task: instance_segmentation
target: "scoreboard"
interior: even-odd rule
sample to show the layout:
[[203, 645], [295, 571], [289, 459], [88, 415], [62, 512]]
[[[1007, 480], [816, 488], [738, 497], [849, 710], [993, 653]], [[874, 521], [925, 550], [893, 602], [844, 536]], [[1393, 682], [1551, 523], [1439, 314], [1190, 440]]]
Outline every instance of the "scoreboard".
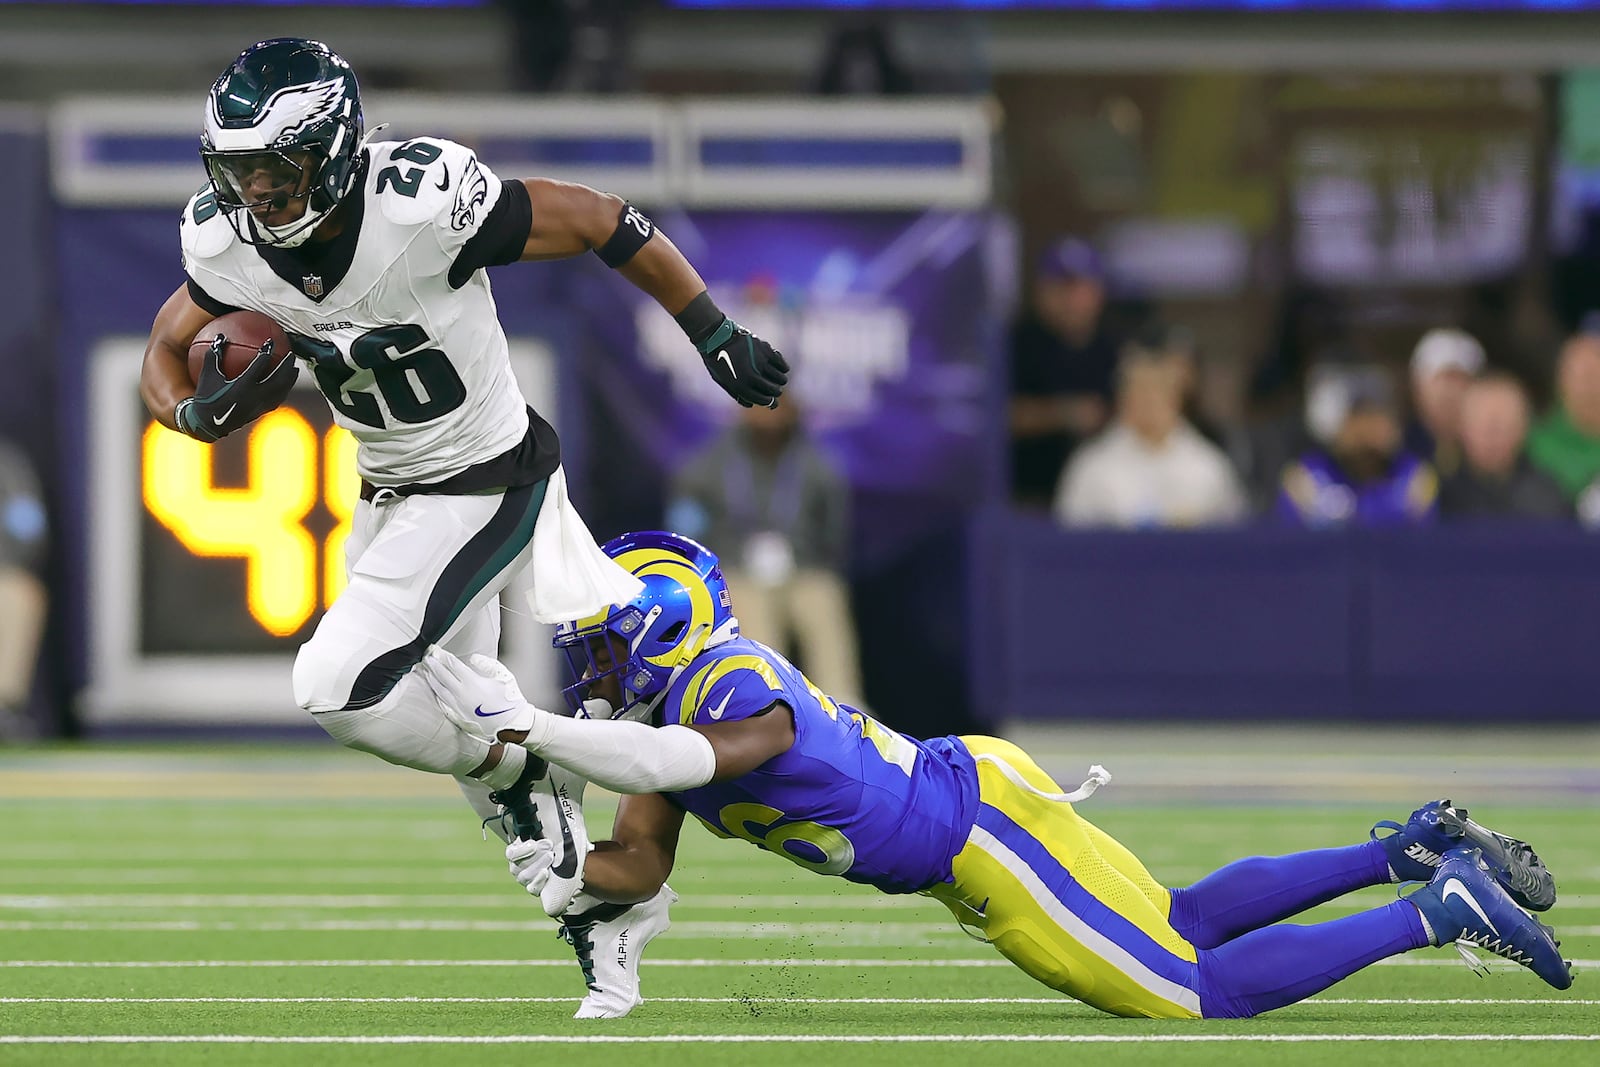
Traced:
[[[327, 404], [304, 373], [283, 406], [212, 446], [162, 427], [148, 416], [137, 392], [144, 339], [109, 338], [91, 354], [90, 492], [90, 684], [85, 698], [90, 719], [145, 718], [156, 712], [166, 719], [304, 723], [306, 715], [293, 703], [290, 676], [294, 654], [345, 585], [344, 547], [359, 495], [354, 437], [333, 423]], [[555, 660], [545, 630], [526, 619], [526, 574], [507, 595], [502, 654], [535, 698], [551, 691]], [[554, 408], [554, 360], [542, 344], [513, 342], [513, 366], [530, 402], [547, 416]]]

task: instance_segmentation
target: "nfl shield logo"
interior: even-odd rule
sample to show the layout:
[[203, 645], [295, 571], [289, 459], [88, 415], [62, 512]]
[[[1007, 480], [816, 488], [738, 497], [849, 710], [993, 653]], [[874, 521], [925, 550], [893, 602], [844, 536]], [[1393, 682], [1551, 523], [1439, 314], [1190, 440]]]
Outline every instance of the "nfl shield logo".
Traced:
[[322, 297], [324, 291], [321, 276], [314, 274], [309, 274], [302, 277], [302, 287], [308, 296], [314, 299]]

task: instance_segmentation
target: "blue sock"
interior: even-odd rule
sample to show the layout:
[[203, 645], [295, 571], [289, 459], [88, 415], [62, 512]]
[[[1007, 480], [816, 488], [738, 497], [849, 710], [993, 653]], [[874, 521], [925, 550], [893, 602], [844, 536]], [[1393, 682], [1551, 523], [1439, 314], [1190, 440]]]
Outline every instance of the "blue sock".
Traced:
[[1405, 951], [1431, 944], [1415, 905], [1399, 899], [1383, 907], [1313, 926], [1277, 925], [1250, 932], [1219, 947], [1198, 953], [1202, 1015], [1207, 1018], [1246, 1018], [1296, 1002], [1313, 995], [1374, 962]]
[[1279, 857], [1254, 857], [1235, 861], [1186, 888], [1172, 889], [1171, 926], [1198, 949], [1218, 947], [1246, 932], [1270, 925], [1354, 890], [1391, 881], [1387, 856], [1380, 842], [1370, 840], [1359, 845], [1303, 852]]

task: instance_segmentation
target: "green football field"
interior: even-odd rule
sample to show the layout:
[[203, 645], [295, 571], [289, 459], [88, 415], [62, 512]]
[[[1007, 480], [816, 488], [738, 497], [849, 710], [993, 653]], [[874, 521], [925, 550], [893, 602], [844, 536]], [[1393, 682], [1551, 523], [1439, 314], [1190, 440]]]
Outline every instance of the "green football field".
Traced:
[[[123, 749], [0, 754], [0, 1064], [476, 1064], [571, 1056], [647, 1064], [960, 1063], [1060, 1064], [1080, 1059], [1119, 1063], [1374, 1063], [1393, 1055], [1428, 1061], [1551, 1065], [1600, 1063], [1600, 834], [1582, 760], [1543, 775], [1577, 774], [1576, 789], [1495, 791], [1489, 762], [1448, 784], [1485, 787], [1473, 815], [1532, 840], [1557, 875], [1562, 898], [1550, 917], [1581, 972], [1573, 989], [1561, 994], [1499, 959], [1482, 979], [1447, 950], [1424, 950], [1370, 969], [1307, 1002], [1250, 1021], [1181, 1023], [1116, 1020], [1049, 993], [957, 929], [940, 906], [921, 897], [885, 897], [686, 827], [672, 926], [644, 955], [644, 1005], [623, 1021], [573, 1021], [580, 974], [552, 925], [507, 878], [498, 842], [484, 841], [450, 783], [388, 768], [369, 758], [314, 745], [299, 749]], [[1180, 885], [1237, 856], [1355, 842], [1377, 818], [1403, 818], [1411, 806], [1388, 798], [1412, 788], [1390, 768], [1299, 770], [1286, 754], [1253, 786], [1228, 773], [1147, 790], [1139, 778], [1163, 778], [1160, 761], [1143, 764], [1080, 809], [1135, 850], [1161, 879]], [[1309, 921], [1383, 903], [1394, 894], [1378, 888], [1319, 909]], [[1292, 780], [1321, 773], [1344, 786], [1295, 791]], [[603, 796], [589, 811], [597, 832], [610, 824]], [[1046, 762], [1075, 785], [1079, 760]], [[1169, 765], [1192, 767], [1203, 754], [1173, 750]]]

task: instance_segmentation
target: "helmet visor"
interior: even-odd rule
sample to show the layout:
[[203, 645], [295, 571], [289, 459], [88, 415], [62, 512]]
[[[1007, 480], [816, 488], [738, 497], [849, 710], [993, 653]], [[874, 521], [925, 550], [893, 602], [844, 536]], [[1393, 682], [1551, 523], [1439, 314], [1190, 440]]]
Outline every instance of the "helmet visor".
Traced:
[[220, 202], [227, 207], [260, 210], [275, 214], [287, 210], [291, 200], [307, 197], [312, 187], [313, 153], [305, 148], [288, 152], [275, 150], [263, 152], [241, 153], [201, 152], [210, 178]]

